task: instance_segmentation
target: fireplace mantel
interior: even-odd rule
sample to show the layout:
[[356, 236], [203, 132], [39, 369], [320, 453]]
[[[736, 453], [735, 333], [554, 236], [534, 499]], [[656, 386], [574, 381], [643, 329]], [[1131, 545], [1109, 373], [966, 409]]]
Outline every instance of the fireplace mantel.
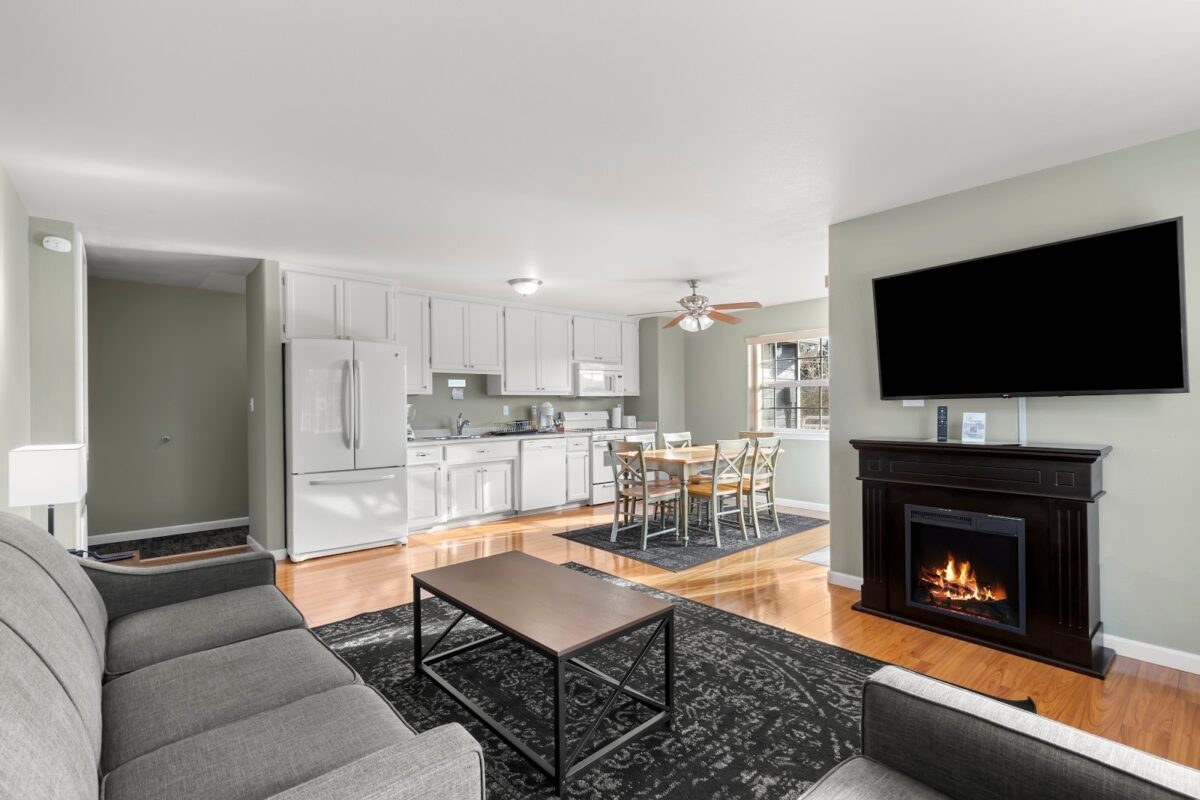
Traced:
[[[863, 486], [863, 596], [855, 608], [1102, 678], [1112, 663], [1113, 651], [1103, 646], [1099, 604], [1098, 499], [1104, 494], [1101, 466], [1111, 447], [1101, 445], [979, 444], [922, 439], [878, 438], [850, 440], [859, 455], [859, 478]], [[907, 601], [905, 509], [912, 505], [1020, 518], [1026, 527], [1025, 563], [1028, 625], [1024, 632], [997, 630], [920, 608]]]

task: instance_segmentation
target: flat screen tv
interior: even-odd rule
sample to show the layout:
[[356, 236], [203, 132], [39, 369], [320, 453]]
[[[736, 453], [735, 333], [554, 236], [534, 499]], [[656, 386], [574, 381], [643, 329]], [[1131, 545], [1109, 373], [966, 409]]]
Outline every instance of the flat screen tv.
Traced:
[[1188, 392], [1181, 217], [1064, 241], [875, 279], [873, 283], [881, 395], [884, 400], [931, 398]]

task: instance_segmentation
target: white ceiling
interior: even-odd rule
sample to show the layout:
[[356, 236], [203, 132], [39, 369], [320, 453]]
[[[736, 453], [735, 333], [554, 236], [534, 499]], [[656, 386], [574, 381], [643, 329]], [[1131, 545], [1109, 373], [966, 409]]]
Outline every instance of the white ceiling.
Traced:
[[451, 2], [295, 0], [108, 0], [101, 2], [0, 0], [0, 154], [31, 214], [77, 221], [91, 245], [272, 258], [388, 276], [420, 288], [511, 298], [505, 279], [530, 274], [546, 281], [537, 302], [617, 313], [664, 309], [685, 292], [684, 277], [699, 277], [715, 303], [754, 298], [768, 304], [823, 295], [828, 223], [1200, 127], [1200, 3], [1193, 0], [944, 0], [644, 1], [458, 0]]
[[197, 288], [243, 294], [245, 290], [245, 277], [259, 263], [260, 259], [149, 251], [124, 248], [86, 245], [88, 276], [93, 277], [147, 283], [156, 283], [189, 288]]

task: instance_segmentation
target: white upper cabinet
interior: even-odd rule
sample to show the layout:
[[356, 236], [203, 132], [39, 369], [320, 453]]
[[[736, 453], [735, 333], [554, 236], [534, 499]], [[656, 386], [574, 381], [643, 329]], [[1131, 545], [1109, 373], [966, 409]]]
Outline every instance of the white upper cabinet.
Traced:
[[620, 321], [576, 316], [574, 320], [574, 361], [595, 361], [621, 364], [621, 346], [622, 334]]
[[467, 304], [468, 329], [467, 334], [469, 365], [472, 370], [498, 373], [502, 371], [503, 361], [503, 351], [502, 310], [500, 306], [472, 302]]
[[344, 320], [342, 336], [349, 339], [388, 342], [392, 341], [390, 305], [391, 290], [390, 285], [356, 280], [346, 280], [343, 287], [344, 299]]
[[639, 324], [635, 321], [621, 322], [622, 342], [622, 362], [625, 391], [625, 396], [636, 396], [640, 394], [640, 345]]
[[562, 395], [571, 393], [571, 316], [509, 307], [504, 311], [504, 370], [502, 379], [489, 377], [488, 388], [489, 394], [534, 394]]
[[501, 308], [494, 305], [433, 297], [431, 304], [432, 369], [436, 371], [494, 373], [502, 373], [502, 344], [503, 338]]
[[407, 362], [407, 394], [432, 394], [432, 376], [430, 342], [429, 307], [429, 296], [399, 292], [395, 292], [393, 298], [393, 342], [406, 348]]
[[288, 269], [283, 272], [284, 298], [283, 321], [285, 338], [338, 338], [387, 342], [391, 340], [390, 289], [389, 284], [340, 278]]
[[572, 389], [571, 357], [572, 353], [572, 318], [566, 315], [551, 313], [538, 313], [538, 359], [539, 381], [542, 392], [562, 395], [571, 393]]
[[342, 297], [342, 279], [319, 275], [288, 271], [284, 273], [284, 331], [286, 338], [322, 338], [327, 339], [340, 338], [341, 333]]

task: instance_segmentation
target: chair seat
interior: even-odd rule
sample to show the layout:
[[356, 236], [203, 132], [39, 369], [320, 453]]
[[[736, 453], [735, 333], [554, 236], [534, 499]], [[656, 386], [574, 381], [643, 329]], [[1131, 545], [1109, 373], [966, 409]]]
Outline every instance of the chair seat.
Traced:
[[[647, 482], [646, 494], [652, 499], [679, 494], [682, 488], [680, 483], [675, 479], [668, 480], [653, 480]], [[627, 486], [620, 489], [620, 496], [640, 499], [644, 496], [640, 486]]]
[[414, 736], [387, 701], [368, 686], [353, 685], [333, 689], [161, 747], [106, 774], [102, 787], [104, 800], [162, 800], [166, 798], [187, 798], [191, 800], [228, 800], [232, 798], [266, 798]]
[[[694, 496], [698, 495], [711, 497], [714, 493], [714, 488], [711, 479], [703, 483], [697, 483], [689, 485], [689, 493]], [[724, 496], [736, 494], [740, 491], [737, 483], [722, 483], [717, 485], [715, 493], [718, 496]]]
[[355, 672], [309, 631], [300, 628], [283, 631], [158, 663], [113, 679], [103, 686], [103, 742], [101, 766], [104, 773], [161, 747], [328, 690], [359, 682]]
[[304, 627], [304, 617], [275, 586], [255, 586], [132, 613], [111, 621], [108, 632], [106, 663], [106, 675], [115, 676], [174, 658], [293, 628]]
[[752, 488], [755, 491], [764, 491], [770, 488], [770, 479], [760, 479], [756, 481], [749, 478], [743, 478], [741, 485], [742, 491], [745, 492], [751, 491]]

